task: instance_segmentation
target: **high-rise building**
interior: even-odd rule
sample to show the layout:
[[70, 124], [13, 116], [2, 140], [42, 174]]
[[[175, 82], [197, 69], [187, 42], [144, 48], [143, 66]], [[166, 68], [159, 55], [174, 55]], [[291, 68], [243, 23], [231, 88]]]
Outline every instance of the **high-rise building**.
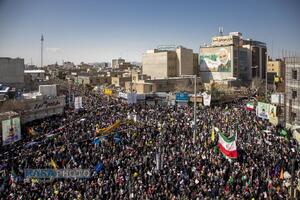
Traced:
[[143, 70], [143, 74], [149, 75], [153, 79], [162, 79], [170, 77], [176, 77], [184, 75], [193, 75], [195, 70], [194, 69], [194, 57], [193, 50], [185, 48], [181, 46], [163, 47], [158, 47], [160, 48], [149, 50], [143, 54], [142, 62]]
[[24, 70], [25, 66], [24, 63], [24, 59], [20, 58], [15, 58], [1, 57], [0, 60], [0, 84], [6, 85], [19, 88], [24, 86]]
[[286, 96], [285, 101], [286, 108], [285, 106], [285, 114], [286, 124], [289, 125], [300, 125], [300, 57], [288, 57], [290, 58], [285, 58], [285, 64], [286, 68], [285, 81], [286, 85], [285, 92]]

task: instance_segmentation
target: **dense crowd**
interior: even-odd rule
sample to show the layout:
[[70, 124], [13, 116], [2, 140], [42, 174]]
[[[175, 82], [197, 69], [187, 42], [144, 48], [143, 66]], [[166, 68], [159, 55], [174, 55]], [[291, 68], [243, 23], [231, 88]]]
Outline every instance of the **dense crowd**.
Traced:
[[[286, 175], [295, 173], [294, 187], [299, 184], [300, 177], [298, 144], [289, 135], [285, 137], [280, 136], [280, 128], [271, 125], [268, 121], [257, 118], [254, 111], [249, 111], [245, 109], [246, 100], [240, 100], [223, 106], [197, 107], [197, 132], [194, 144], [192, 127], [193, 115], [193, 108], [188, 106], [172, 106], [128, 105], [119, 99], [113, 99], [103, 95], [77, 88], [76, 95], [83, 96], [83, 110], [79, 111], [68, 109], [60, 116], [56, 116], [27, 124], [27, 128], [32, 128], [34, 134], [24, 136], [23, 140], [7, 146], [1, 147], [0, 166], [0, 199], [155, 199], [286, 199], [290, 199], [290, 176], [282, 177], [282, 171]], [[24, 178], [24, 169], [37, 169], [52, 168], [51, 159], [55, 161], [58, 169], [91, 169], [91, 178], [83, 179], [58, 179], [50, 180], [28, 179]], [[213, 127], [217, 127], [228, 136], [237, 133], [238, 158], [234, 160], [227, 160], [220, 152], [217, 146], [218, 134], [213, 142], [210, 135]], [[114, 124], [117, 120], [121, 120], [121, 126], [114, 130], [105, 137], [101, 137], [101, 141], [98, 145], [93, 142], [98, 135], [100, 129]], [[129, 114], [134, 114], [138, 117], [136, 121], [127, 121]], [[102, 163], [102, 170], [94, 170], [98, 163]], [[117, 133], [120, 139], [116, 142], [114, 137]]]

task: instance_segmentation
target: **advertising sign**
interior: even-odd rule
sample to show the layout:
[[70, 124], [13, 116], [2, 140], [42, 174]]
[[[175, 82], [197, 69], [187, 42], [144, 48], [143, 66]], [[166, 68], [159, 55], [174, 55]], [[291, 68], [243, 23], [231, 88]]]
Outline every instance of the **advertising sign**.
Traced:
[[176, 93], [176, 102], [184, 103], [188, 103], [189, 99], [189, 97], [187, 93], [181, 93], [183, 92], [179, 93]]
[[16, 118], [5, 120], [2, 121], [2, 135], [3, 145], [7, 145], [15, 142], [21, 139], [21, 132], [20, 123], [20, 119], [21, 118], [17, 117]]
[[83, 108], [82, 103], [82, 97], [75, 97], [74, 105], [75, 109], [78, 109]]
[[231, 50], [231, 47], [214, 47], [210, 48], [201, 48], [200, 51], [200, 71], [220, 72], [232, 72]]
[[268, 114], [269, 108], [269, 104], [260, 102], [258, 102], [256, 109], [256, 115], [261, 118], [266, 119], [270, 118], [269, 117]]

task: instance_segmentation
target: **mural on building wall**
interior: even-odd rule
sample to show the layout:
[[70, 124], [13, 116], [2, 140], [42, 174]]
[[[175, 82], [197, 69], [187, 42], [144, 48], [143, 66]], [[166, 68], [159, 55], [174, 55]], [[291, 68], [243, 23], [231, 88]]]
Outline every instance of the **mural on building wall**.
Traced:
[[21, 118], [17, 117], [16, 118], [5, 120], [2, 121], [2, 133], [3, 145], [7, 145], [15, 142], [21, 139], [21, 134], [20, 119]]
[[225, 48], [213, 48], [209, 49], [207, 48], [201, 49], [200, 54], [200, 71], [222, 72], [232, 72], [231, 62], [231, 57], [230, 48], [223, 47]]

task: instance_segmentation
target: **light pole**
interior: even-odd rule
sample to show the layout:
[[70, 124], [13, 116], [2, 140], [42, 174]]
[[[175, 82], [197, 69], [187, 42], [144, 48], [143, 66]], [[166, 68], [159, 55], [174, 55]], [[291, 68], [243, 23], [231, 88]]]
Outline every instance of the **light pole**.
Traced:
[[196, 74], [194, 75], [185, 75], [181, 77], [185, 77], [194, 78], [194, 115], [193, 113], [194, 117], [193, 132], [193, 142], [195, 145], [196, 141], [196, 101], [197, 85], [197, 76]]
[[268, 84], [267, 79], [268, 81], [267, 76], [267, 62], [268, 58], [267, 51], [265, 53], [265, 60], [266, 58], [264, 65], [265, 63], [265, 83], [266, 81], [265, 86], [265, 96], [267, 102], [268, 95], [267, 94], [268, 90], [267, 86]]
[[194, 84], [194, 122], [193, 137], [193, 142], [195, 145], [196, 141], [196, 100], [197, 84], [197, 75], [194, 75], [195, 80], [193, 81], [195, 81]]

